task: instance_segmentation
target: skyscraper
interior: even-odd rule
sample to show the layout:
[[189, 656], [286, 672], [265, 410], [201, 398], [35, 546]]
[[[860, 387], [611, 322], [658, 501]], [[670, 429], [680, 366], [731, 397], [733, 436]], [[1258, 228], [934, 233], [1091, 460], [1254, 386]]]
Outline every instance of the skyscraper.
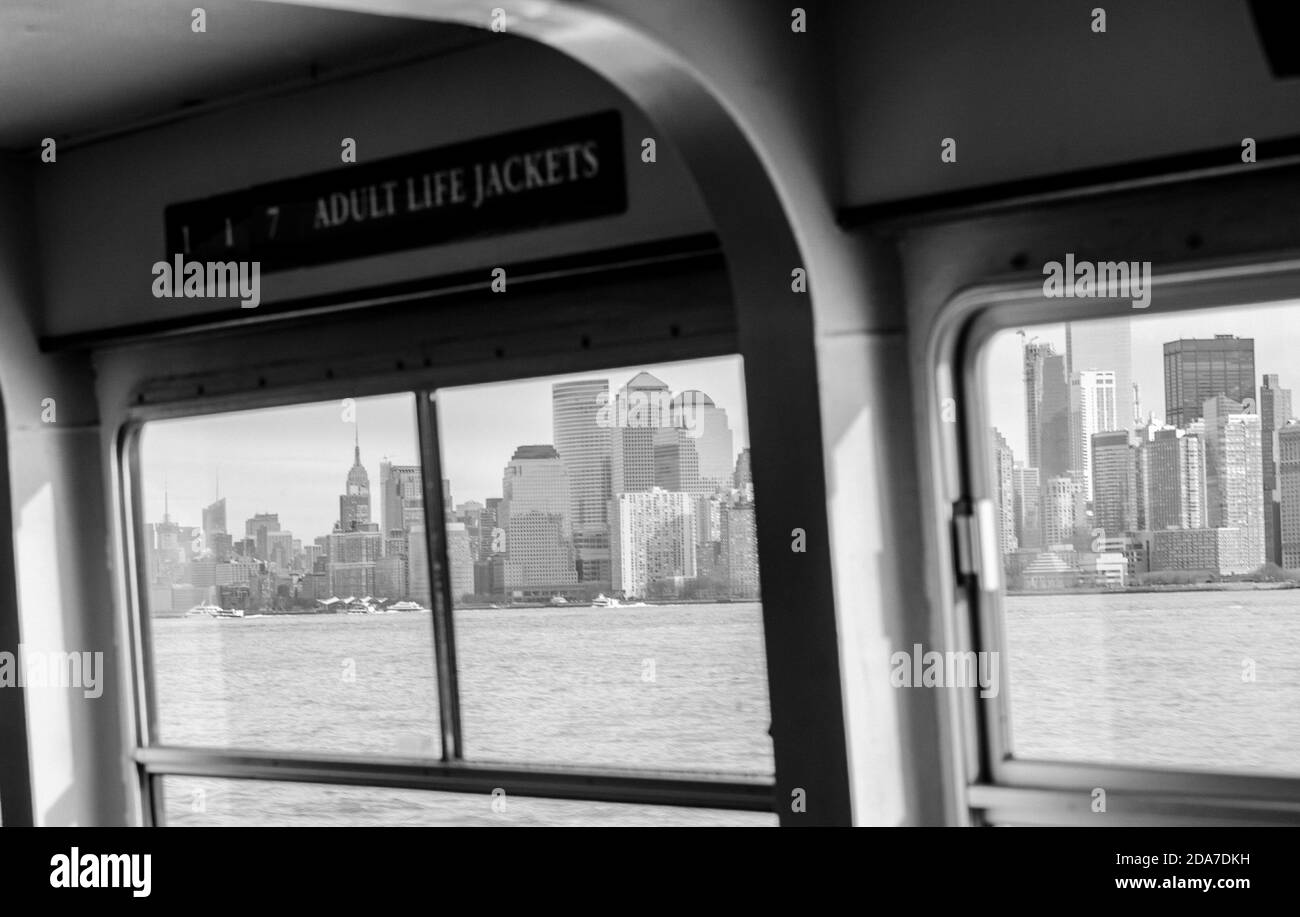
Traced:
[[607, 515], [611, 491], [612, 425], [600, 423], [601, 408], [609, 405], [609, 382], [604, 378], [555, 383], [552, 387], [552, 417], [554, 444], [568, 475], [570, 502], [568, 510], [579, 578], [583, 582], [610, 583], [609, 533]]
[[370, 502], [368, 473], [361, 464], [359, 446], [359, 433], [354, 448], [354, 464], [347, 474], [345, 493], [339, 497], [340, 513], [339, 529], [345, 532], [359, 529], [370, 522]]
[[1086, 370], [1107, 370], [1113, 373], [1116, 402], [1116, 420], [1111, 430], [1129, 430], [1137, 419], [1132, 416], [1132, 361], [1131, 320], [1126, 317], [1065, 323], [1067, 364], [1067, 372], [1071, 374]]
[[1138, 448], [1139, 508], [1139, 525], [1146, 530], [1187, 529], [1205, 528], [1208, 524], [1204, 441], [1202, 437], [1171, 428], [1150, 431], [1150, 440], [1141, 441]]
[[641, 372], [631, 379], [615, 396], [611, 406], [611, 494], [648, 491], [656, 484], [655, 450], [656, 434], [659, 428], [668, 424], [671, 411], [671, 399], [668, 386], [650, 373]]
[[1280, 388], [1278, 374], [1265, 374], [1260, 389], [1259, 411], [1261, 418], [1261, 431], [1266, 545], [1267, 561], [1278, 564], [1282, 563], [1280, 524], [1280, 496], [1278, 491], [1277, 444], [1277, 431], [1291, 419], [1292, 413], [1291, 389]]
[[1075, 426], [1071, 421], [1071, 385], [1066, 373], [1066, 360], [1064, 355], [1049, 354], [1043, 358], [1041, 386], [1042, 397], [1038, 406], [1040, 470], [1044, 481], [1069, 474], [1074, 468], [1071, 459], [1072, 452], [1071, 437]]
[[508, 591], [520, 593], [524, 597], [543, 597], [561, 593], [578, 582], [570, 537], [570, 492], [567, 471], [555, 448], [550, 445], [525, 445], [517, 448], [504, 472], [501, 523], [506, 532], [505, 586]]
[[[215, 554], [218, 548], [218, 540], [216, 536], [227, 534], [226, 521], [226, 498], [217, 498], [212, 505], [202, 508], [202, 526], [204, 547]], [[229, 559], [228, 556], [217, 560], [225, 561]]]
[[1248, 399], [1255, 403], [1254, 340], [1222, 334], [1210, 339], [1182, 339], [1164, 344], [1165, 419], [1168, 424], [1185, 428], [1200, 415], [1206, 400], [1221, 395], [1238, 402]]
[[994, 500], [998, 522], [998, 534], [1000, 553], [1005, 554], [1015, 551], [1018, 546], [1015, 530], [1014, 479], [1013, 474], [1014, 456], [1003, 435], [995, 427], [991, 431], [992, 458], [995, 484]]
[[1115, 374], [1108, 370], [1083, 370], [1073, 373], [1070, 389], [1070, 414], [1071, 428], [1070, 451], [1070, 468], [1084, 485], [1085, 500], [1092, 501], [1092, 436], [1097, 433], [1117, 430], [1115, 391]]
[[1107, 537], [1113, 537], [1138, 530], [1137, 518], [1136, 451], [1130, 442], [1130, 434], [1125, 431], [1098, 432], [1091, 436], [1092, 496], [1094, 506], [1093, 527], [1103, 529]]
[[1023, 349], [1024, 384], [1026, 401], [1026, 462], [1028, 466], [1039, 467], [1041, 462], [1042, 414], [1043, 389], [1046, 370], [1045, 359], [1055, 353], [1050, 343], [1026, 343]]
[[267, 546], [267, 533], [280, 531], [280, 523], [277, 514], [257, 514], [246, 521], [246, 537], [254, 540], [256, 557], [262, 560], [268, 559]]
[[1086, 509], [1083, 483], [1069, 474], [1048, 479], [1042, 493], [1043, 531], [1044, 546], [1049, 548], [1056, 545], [1071, 543], [1086, 527]]
[[693, 499], [690, 494], [669, 492], [656, 487], [646, 491], [616, 494], [611, 501], [611, 554], [614, 589], [630, 597], [642, 597], [652, 594], [672, 594], [676, 581], [696, 576], [696, 549]]
[[380, 499], [381, 529], [386, 539], [400, 532], [403, 539], [410, 525], [423, 521], [423, 489], [421, 469], [420, 465], [395, 465], [385, 460], [380, 462]]
[[1038, 469], [1015, 463], [1012, 470], [1014, 502], [1013, 507], [1017, 543], [1020, 548], [1042, 547], [1041, 514], [1041, 489]]
[[701, 493], [712, 493], [730, 488], [734, 471], [735, 456], [733, 434], [728, 423], [726, 411], [718, 406], [707, 394], [696, 390], [688, 390], [678, 395], [673, 401], [672, 419], [675, 426], [681, 426], [694, 441], [696, 448], [699, 487]]
[[1210, 527], [1229, 527], [1241, 530], [1241, 563], [1252, 569], [1265, 563], [1263, 480], [1260, 415], [1247, 412], [1241, 403], [1220, 395], [1206, 400], [1201, 413], [1205, 421], [1208, 512]]
[[1278, 429], [1278, 486], [1280, 506], [1280, 523], [1281, 565], [1287, 569], [1300, 569], [1300, 422], [1291, 420]]

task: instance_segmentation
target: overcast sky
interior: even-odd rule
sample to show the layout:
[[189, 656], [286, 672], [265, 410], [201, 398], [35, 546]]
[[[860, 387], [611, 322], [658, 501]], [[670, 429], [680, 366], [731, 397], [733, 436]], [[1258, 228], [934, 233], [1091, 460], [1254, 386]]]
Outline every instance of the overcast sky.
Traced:
[[[282, 528], [307, 542], [329, 532], [338, 517], [338, 500], [353, 460], [353, 433], [359, 433], [362, 463], [370, 477], [372, 520], [379, 522], [379, 463], [385, 456], [396, 464], [417, 464], [417, 445], [413, 395], [355, 399], [356, 424], [344, 420], [340, 401], [154, 423], [146, 426], [142, 446], [146, 522], [162, 521], [165, 478], [172, 520], [182, 525], [201, 526], [201, 509], [215, 500], [218, 474], [221, 496], [227, 497], [227, 531], [242, 538], [245, 520], [260, 512], [279, 513]], [[501, 495], [502, 471], [519, 444], [553, 444], [551, 384], [576, 379], [607, 378], [615, 391], [643, 369], [660, 378], [675, 393], [694, 388], [707, 393], [727, 414], [736, 453], [749, 445], [741, 359], [732, 357], [661, 364], [440, 391], [439, 406], [443, 464], [455, 504]]]
[[[1154, 412], [1158, 422], [1164, 420], [1163, 343], [1184, 338], [1209, 339], [1220, 333], [1255, 339], [1256, 391], [1264, 374], [1277, 373], [1281, 387], [1295, 390], [1300, 384], [1300, 302], [1275, 306], [1197, 310], [1168, 315], [1135, 313], [1131, 321], [1132, 349], [1132, 379], [1139, 384], [1142, 416]], [[1005, 435], [1017, 461], [1025, 461], [1025, 411], [1021, 339], [1013, 329], [998, 335], [991, 344], [986, 376], [991, 423]], [[1026, 335], [1052, 343], [1057, 353], [1064, 353], [1064, 325], [1025, 326]], [[1131, 416], [1131, 393], [1125, 393], [1128, 399], [1119, 408], [1121, 418]]]

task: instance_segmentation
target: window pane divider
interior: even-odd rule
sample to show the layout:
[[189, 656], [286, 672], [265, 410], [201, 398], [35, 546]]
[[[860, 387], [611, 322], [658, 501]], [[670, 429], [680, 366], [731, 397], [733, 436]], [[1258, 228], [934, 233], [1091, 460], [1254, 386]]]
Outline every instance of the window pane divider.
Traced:
[[462, 760], [463, 746], [454, 634], [454, 611], [446, 530], [447, 508], [444, 504], [435, 394], [432, 389], [416, 390], [417, 422], [425, 518], [426, 555], [429, 568], [436, 675], [438, 688], [443, 760], [449, 762]]

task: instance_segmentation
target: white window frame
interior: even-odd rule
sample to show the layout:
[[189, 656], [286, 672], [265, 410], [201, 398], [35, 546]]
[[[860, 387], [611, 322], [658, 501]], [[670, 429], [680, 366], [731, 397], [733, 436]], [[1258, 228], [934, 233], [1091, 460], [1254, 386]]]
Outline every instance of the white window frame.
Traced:
[[[1014, 685], [1005, 684], [996, 698], [979, 698], [978, 688], [961, 692], [949, 706], [951, 746], [965, 761], [964, 788], [971, 822], [990, 824], [1123, 825], [1300, 825], [1300, 775], [1293, 777], [1070, 761], [1018, 759], [1010, 754], [1010, 703]], [[998, 583], [1001, 571], [982, 571], [980, 536], [969, 508], [992, 497], [992, 478], [987, 447], [988, 420], [980, 359], [985, 345], [999, 332], [1024, 327], [1135, 314], [1130, 299], [1045, 299], [1040, 280], [978, 285], [956, 294], [942, 309], [928, 344], [932, 406], [928, 413], [936, 494], [935, 549], [945, 571], [947, 639], [962, 649], [1005, 651], [1000, 591], [985, 591], [980, 581]], [[1141, 314], [1167, 314], [1198, 309], [1300, 303], [1300, 257], [1208, 261], [1164, 271], [1154, 264], [1151, 303]], [[1105, 813], [1093, 811], [1094, 789], [1105, 789]], [[955, 421], [945, 423], [944, 416], [955, 408]]]

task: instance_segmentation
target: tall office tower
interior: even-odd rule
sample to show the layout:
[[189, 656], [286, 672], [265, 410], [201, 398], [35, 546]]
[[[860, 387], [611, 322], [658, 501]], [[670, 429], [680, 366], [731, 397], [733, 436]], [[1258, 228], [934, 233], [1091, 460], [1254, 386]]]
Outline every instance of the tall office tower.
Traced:
[[1041, 385], [1042, 397], [1038, 407], [1038, 437], [1041, 472], [1044, 480], [1068, 475], [1073, 468], [1071, 460], [1071, 439], [1073, 427], [1071, 420], [1071, 385], [1065, 369], [1066, 363], [1064, 355], [1051, 354], [1043, 358]]
[[1015, 463], [1012, 470], [1014, 502], [1013, 507], [1017, 543], [1021, 548], [1042, 547], [1041, 514], [1041, 505], [1039, 469]]
[[453, 606], [460, 604], [464, 596], [474, 594], [474, 563], [471, 554], [469, 537], [465, 524], [457, 522], [448, 522], [446, 526], [447, 551], [451, 592]]
[[738, 490], [744, 490], [745, 485], [752, 485], [751, 455], [749, 447], [745, 447], [737, 457], [733, 477], [733, 486]]
[[1086, 370], [1107, 370], [1113, 372], [1116, 397], [1116, 421], [1110, 430], [1129, 430], [1137, 420], [1133, 415], [1131, 319], [1125, 317], [1066, 323], [1065, 330], [1066, 339], [1067, 373], [1072, 374]]
[[1086, 529], [1086, 507], [1083, 483], [1070, 475], [1050, 477], [1042, 491], [1043, 531], [1044, 546], [1050, 548], [1055, 545], [1071, 543], [1077, 535]]
[[[481, 557], [488, 558], [495, 554], [503, 553], [504, 548], [498, 546], [497, 532], [501, 525], [501, 517], [500, 512], [502, 497], [490, 497], [485, 500], [485, 508], [482, 535], [483, 543], [480, 550]], [[503, 535], [500, 541], [504, 540]]]
[[502, 526], [506, 532], [505, 584], [508, 591], [540, 596], [557, 592], [561, 587], [572, 586], [578, 581], [570, 537], [570, 490], [566, 468], [552, 445], [525, 445], [517, 448], [504, 472], [501, 510]]
[[368, 474], [360, 462], [359, 433], [354, 448], [354, 463], [347, 475], [345, 493], [339, 497], [339, 529], [344, 532], [357, 530], [370, 522], [370, 502]]
[[293, 546], [293, 536], [291, 532], [281, 531], [267, 534], [266, 539], [267, 552], [265, 560], [276, 565], [280, 572], [286, 572], [291, 568], [294, 557]]
[[407, 545], [405, 551], [407, 559], [407, 598], [432, 609], [432, 598], [425, 527], [423, 521], [410, 525], [406, 535]]
[[1260, 389], [1259, 411], [1261, 419], [1261, 428], [1266, 548], [1268, 561], [1280, 565], [1282, 561], [1280, 526], [1280, 497], [1278, 492], [1277, 447], [1277, 431], [1291, 419], [1292, 413], [1291, 389], [1280, 388], [1278, 374], [1265, 374]]
[[398, 532], [403, 539], [410, 525], [423, 522], [423, 483], [420, 465], [394, 465], [385, 460], [380, 462], [380, 497], [381, 529], [387, 538]]
[[1091, 438], [1093, 527], [1103, 529], [1108, 538], [1138, 530], [1138, 512], [1136, 448], [1130, 443], [1130, 432], [1120, 430], [1093, 434]]
[[1300, 568], [1300, 422], [1290, 420], [1277, 430], [1278, 486], [1280, 506], [1280, 537], [1282, 557], [1280, 565], [1289, 570]]
[[760, 576], [756, 533], [755, 506], [754, 501], [741, 499], [723, 506], [721, 516], [722, 555], [727, 573], [727, 592], [732, 599], [758, 599], [760, 595]]
[[376, 597], [399, 600], [408, 598], [407, 562], [404, 553], [393, 553], [382, 557], [375, 564], [375, 593]]
[[1208, 513], [1210, 528], [1227, 527], [1241, 529], [1242, 562], [1254, 568], [1265, 563], [1262, 451], [1260, 415], [1247, 412], [1241, 403], [1221, 395], [1205, 400], [1202, 412], [1205, 424]]
[[1164, 344], [1165, 421], [1169, 424], [1188, 429], [1190, 423], [1200, 417], [1205, 401], [1221, 395], [1235, 401], [1255, 400], [1254, 340], [1224, 334], [1210, 339], [1182, 339]]
[[998, 522], [998, 537], [1001, 554], [1006, 554], [1015, 551], [1019, 544], [1016, 537], [1014, 480], [1013, 469], [1015, 464], [1013, 454], [1004, 437], [997, 429], [990, 429], [992, 452], [992, 464], [994, 475], [994, 500]]
[[1151, 430], [1149, 439], [1140, 442], [1138, 449], [1139, 507], [1139, 527], [1144, 530], [1195, 529], [1208, 527], [1205, 444], [1203, 437], [1170, 427]]
[[1026, 461], [1028, 466], [1038, 467], [1041, 461], [1041, 436], [1043, 389], [1046, 370], [1045, 359], [1055, 353], [1050, 343], [1026, 343], [1023, 347], [1023, 375], [1026, 403]]
[[610, 424], [601, 422], [600, 412], [609, 402], [609, 379], [599, 378], [552, 384], [552, 418], [554, 443], [568, 475], [570, 496], [569, 515], [579, 580], [585, 582], [610, 583], [609, 529], [607, 517], [611, 486], [611, 453], [612, 429]]
[[1083, 370], [1073, 373], [1070, 389], [1070, 412], [1071, 428], [1070, 451], [1070, 469], [1084, 484], [1086, 500], [1092, 501], [1092, 436], [1097, 433], [1117, 430], [1114, 372], [1107, 370]]
[[684, 428], [694, 441], [698, 458], [698, 477], [702, 494], [731, 489], [735, 465], [734, 438], [724, 409], [718, 407], [708, 395], [697, 390], [681, 392], [673, 401], [671, 418], [674, 425]]
[[217, 498], [214, 503], [202, 509], [202, 526], [204, 547], [210, 551], [216, 551], [215, 536], [221, 534], [227, 534], [226, 511], [226, 498]]
[[677, 587], [684, 579], [696, 576], [696, 553], [693, 497], [686, 493], [666, 491], [656, 487], [648, 491], [615, 494], [610, 503], [612, 587], [630, 597], [675, 594]]
[[609, 413], [611, 420], [611, 494], [647, 491], [654, 487], [656, 479], [655, 456], [656, 433], [661, 425], [666, 425], [671, 411], [671, 396], [667, 385], [647, 372], [640, 372], [614, 396]]
[[254, 540], [255, 548], [255, 556], [261, 560], [267, 560], [267, 533], [280, 532], [280, 525], [277, 514], [256, 514], [246, 521], [246, 537]]
[[376, 595], [376, 579], [377, 565], [382, 556], [382, 534], [378, 530], [378, 524], [367, 524], [363, 527], [335, 532], [327, 536], [329, 587], [332, 594], [341, 598], [372, 596]]

